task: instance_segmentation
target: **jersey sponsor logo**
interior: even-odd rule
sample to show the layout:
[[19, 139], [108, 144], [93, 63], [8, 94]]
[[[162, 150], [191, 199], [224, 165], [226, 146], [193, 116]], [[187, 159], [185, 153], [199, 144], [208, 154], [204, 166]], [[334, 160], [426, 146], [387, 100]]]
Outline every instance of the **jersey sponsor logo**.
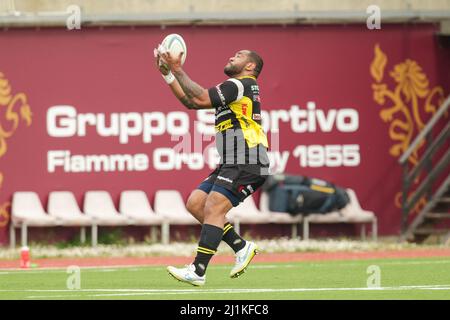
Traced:
[[256, 113], [252, 115], [253, 120], [258, 121], [262, 120], [261, 119], [261, 114], [257, 113]]
[[230, 118], [216, 125], [215, 128], [217, 132], [221, 132], [231, 128], [233, 127], [233, 125]]
[[246, 104], [242, 104], [242, 114], [245, 116], [247, 116], [247, 111], [248, 105]]
[[218, 181], [219, 180], [221, 180], [231, 183], [233, 183], [233, 180], [230, 179], [222, 176], [217, 176]]
[[253, 100], [260, 103], [261, 102], [260, 95], [253, 95]]

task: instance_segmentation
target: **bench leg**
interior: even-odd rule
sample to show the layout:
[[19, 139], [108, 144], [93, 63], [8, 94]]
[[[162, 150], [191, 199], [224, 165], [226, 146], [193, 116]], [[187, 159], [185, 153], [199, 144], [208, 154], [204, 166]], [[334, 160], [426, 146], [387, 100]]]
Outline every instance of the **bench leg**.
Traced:
[[91, 226], [91, 241], [92, 247], [96, 247], [98, 243], [98, 238], [97, 240], [98, 232], [98, 228], [96, 224], [95, 224]]
[[23, 246], [27, 246], [27, 226], [24, 222], [21, 227], [21, 245]]
[[303, 221], [303, 239], [305, 240], [309, 240], [309, 221], [306, 217]]
[[157, 230], [156, 226], [152, 225], [150, 228], [150, 238], [152, 243], [156, 243], [157, 241]]
[[374, 242], [376, 242], [378, 238], [378, 232], [377, 223], [377, 219], [374, 219], [372, 223], [372, 238]]
[[297, 223], [293, 223], [291, 226], [291, 238], [293, 239], [297, 238], [298, 234], [298, 225]]
[[164, 222], [161, 226], [161, 236], [162, 244], [169, 244], [170, 238], [170, 226], [168, 222]]
[[361, 229], [361, 239], [362, 241], [366, 241], [366, 225], [367, 224], [363, 223]]
[[16, 244], [16, 239], [15, 228], [12, 222], [10, 222], [10, 247], [11, 249], [15, 248]]
[[86, 229], [84, 226], [80, 228], [80, 241], [83, 245], [86, 241]]

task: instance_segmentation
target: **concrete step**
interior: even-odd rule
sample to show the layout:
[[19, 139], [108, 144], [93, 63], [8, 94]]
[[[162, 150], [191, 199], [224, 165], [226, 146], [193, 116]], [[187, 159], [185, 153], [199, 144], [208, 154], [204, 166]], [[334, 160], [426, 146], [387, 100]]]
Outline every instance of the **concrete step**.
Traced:
[[421, 228], [414, 230], [413, 234], [416, 235], [427, 235], [446, 234], [450, 232], [450, 229], [442, 229], [424, 228]]
[[450, 219], [450, 213], [438, 212], [428, 212], [430, 213], [426, 213], [424, 217], [428, 219]]
[[437, 200], [439, 201], [436, 202], [441, 203], [450, 203], [450, 197], [443, 197]]

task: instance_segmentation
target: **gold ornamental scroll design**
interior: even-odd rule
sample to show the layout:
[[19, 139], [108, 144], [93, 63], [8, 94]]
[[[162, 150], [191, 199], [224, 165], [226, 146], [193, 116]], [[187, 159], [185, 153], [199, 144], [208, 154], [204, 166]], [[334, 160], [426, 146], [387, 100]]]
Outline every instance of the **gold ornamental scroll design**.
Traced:
[[[16, 132], [22, 120], [28, 128], [32, 123], [32, 112], [27, 100], [27, 96], [23, 93], [13, 93], [12, 87], [8, 80], [2, 72], [0, 72], [0, 159], [8, 152], [8, 141]], [[10, 216], [9, 210], [11, 205], [10, 202], [6, 202], [0, 205], [0, 228], [4, 227], [8, 224]], [[0, 191], [3, 186], [5, 176], [0, 170]]]
[[[388, 58], [377, 43], [374, 48], [374, 58], [370, 66], [370, 73], [374, 81], [372, 85], [374, 101], [382, 108], [379, 114], [381, 120], [389, 125], [388, 134], [393, 143], [389, 150], [389, 154], [397, 159], [408, 149], [412, 141], [425, 126], [423, 115], [432, 116], [442, 104], [445, 98], [444, 91], [441, 86], [435, 86], [430, 89], [430, 83], [427, 76], [420, 65], [415, 61], [411, 59], [407, 59], [393, 66], [388, 74], [393, 80], [395, 86], [391, 89], [385, 76], [385, 69], [388, 63]], [[408, 159], [409, 163], [414, 166], [418, 163], [420, 153], [423, 149], [425, 142], [424, 138]], [[414, 207], [413, 211], [417, 213], [427, 204], [426, 197], [422, 197]], [[395, 196], [394, 202], [397, 207], [401, 207], [401, 199], [402, 193], [398, 192]], [[413, 182], [417, 185], [420, 180], [420, 176]]]

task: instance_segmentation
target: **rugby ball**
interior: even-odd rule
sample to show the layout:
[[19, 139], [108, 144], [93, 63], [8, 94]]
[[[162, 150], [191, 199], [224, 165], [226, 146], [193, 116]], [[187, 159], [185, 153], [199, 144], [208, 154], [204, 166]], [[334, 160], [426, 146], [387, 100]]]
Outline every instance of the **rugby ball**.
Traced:
[[166, 36], [161, 44], [170, 54], [173, 57], [178, 57], [182, 51], [184, 53], [181, 60], [181, 64], [184, 64], [187, 54], [187, 48], [184, 40], [181, 35], [177, 34], [168, 34], [170, 35]]

